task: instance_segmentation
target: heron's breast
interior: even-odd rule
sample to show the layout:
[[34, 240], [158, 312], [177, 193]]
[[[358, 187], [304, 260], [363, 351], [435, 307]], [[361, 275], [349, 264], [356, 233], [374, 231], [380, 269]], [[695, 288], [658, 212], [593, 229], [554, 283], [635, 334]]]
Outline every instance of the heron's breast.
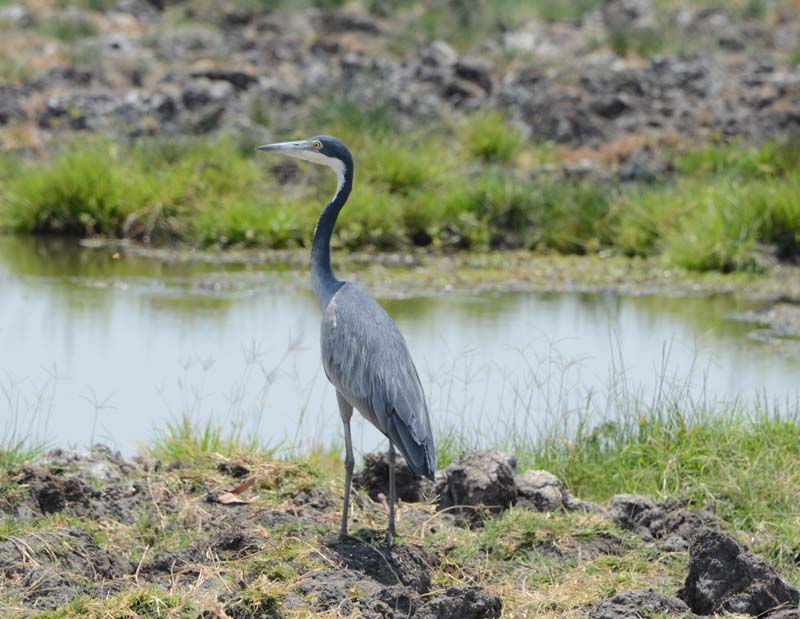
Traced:
[[336, 295], [334, 295], [325, 309], [323, 317], [323, 320], [327, 322], [331, 327], [336, 328], [337, 324], [336, 307]]

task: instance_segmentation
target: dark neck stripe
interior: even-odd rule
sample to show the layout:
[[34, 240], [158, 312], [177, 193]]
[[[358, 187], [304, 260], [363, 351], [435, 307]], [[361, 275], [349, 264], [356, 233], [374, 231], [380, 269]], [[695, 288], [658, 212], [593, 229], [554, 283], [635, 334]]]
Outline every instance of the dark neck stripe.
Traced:
[[335, 278], [331, 264], [330, 243], [335, 224], [340, 211], [346, 202], [352, 189], [353, 170], [352, 163], [344, 169], [344, 179], [335, 196], [325, 207], [321, 213], [316, 226], [313, 237], [311, 255], [311, 270], [312, 282], [315, 294], [320, 304], [321, 309], [325, 309], [336, 292], [343, 283]]

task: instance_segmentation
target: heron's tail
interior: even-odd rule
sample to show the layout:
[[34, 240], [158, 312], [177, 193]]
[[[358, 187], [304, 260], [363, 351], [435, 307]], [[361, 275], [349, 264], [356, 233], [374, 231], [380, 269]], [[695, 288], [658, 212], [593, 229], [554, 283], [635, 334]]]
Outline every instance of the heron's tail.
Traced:
[[419, 443], [403, 424], [393, 423], [389, 433], [389, 437], [404, 457], [409, 467], [416, 475], [428, 478], [431, 482], [435, 480], [436, 463], [435, 446], [432, 432], [428, 432], [427, 436]]

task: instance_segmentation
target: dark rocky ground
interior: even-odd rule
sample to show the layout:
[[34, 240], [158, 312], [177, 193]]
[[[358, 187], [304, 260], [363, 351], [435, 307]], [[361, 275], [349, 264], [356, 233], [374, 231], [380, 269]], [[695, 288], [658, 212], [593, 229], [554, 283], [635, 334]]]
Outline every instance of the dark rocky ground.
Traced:
[[674, 501], [659, 503], [642, 496], [619, 495], [603, 506], [576, 499], [555, 477], [543, 471], [517, 472], [514, 457], [500, 452], [467, 451], [437, 476], [435, 488], [403, 473], [399, 493], [413, 500], [428, 496], [429, 503], [402, 502], [400, 509], [401, 542], [388, 550], [383, 543], [385, 459], [370, 455], [358, 481], [352, 517], [353, 539], [335, 539], [341, 499], [340, 479], [327, 478], [305, 463], [276, 462], [250, 455], [233, 460], [216, 457], [193, 464], [165, 464], [150, 458], [127, 459], [98, 445], [87, 453], [56, 450], [37, 462], [3, 475], [0, 508], [4, 516], [0, 541], [0, 603], [9, 617], [34, 617], [43, 611], [59, 609], [58, 617], [113, 616], [236, 618], [336, 616], [477, 619], [534, 616], [590, 617], [596, 619], [726, 613], [776, 617], [796, 616], [800, 593], [761, 557], [753, 555], [724, 531], [715, 515]]
[[[62, 131], [89, 131], [131, 136], [241, 131], [256, 143], [275, 133], [306, 126], [310, 131], [351, 110], [368, 122], [389, 112], [405, 129], [428, 126], [480, 107], [504, 110], [521, 133], [534, 142], [549, 141], [568, 148], [578, 175], [591, 163], [612, 166], [622, 179], [645, 179], [666, 171], [655, 155], [655, 146], [711, 137], [763, 139], [800, 132], [800, 14], [791, 3], [764, 3], [768, 10], [749, 16], [730, 8], [669, 9], [646, 0], [606, 0], [601, 7], [569, 22], [523, 18], [469, 41], [429, 40], [420, 34], [425, 15], [408, 12], [378, 17], [355, 5], [337, 9], [270, 10], [242, 2], [201, 3], [119, 0], [100, 4], [100, 11], [42, 3], [0, 6], [4, 42], [0, 46], [0, 69], [8, 77], [0, 88], [0, 128], [5, 146], [36, 146]], [[67, 27], [78, 28], [82, 36], [68, 36]]]

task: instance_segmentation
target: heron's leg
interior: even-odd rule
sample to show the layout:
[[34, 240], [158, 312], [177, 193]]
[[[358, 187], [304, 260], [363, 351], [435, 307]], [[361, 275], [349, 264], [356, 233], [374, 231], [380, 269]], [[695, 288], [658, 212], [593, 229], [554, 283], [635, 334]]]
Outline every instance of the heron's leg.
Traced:
[[339, 536], [341, 540], [347, 536], [348, 519], [350, 498], [351, 484], [354, 465], [354, 459], [352, 445], [350, 422], [354, 408], [337, 392], [337, 399], [344, 427], [345, 446], [346, 450], [345, 459], [345, 485], [343, 507], [341, 524]]
[[387, 533], [387, 545], [391, 546], [393, 543], [393, 539], [396, 534], [395, 519], [396, 490], [395, 475], [395, 449], [393, 443], [390, 438], [388, 455], [389, 467], [389, 523]]

